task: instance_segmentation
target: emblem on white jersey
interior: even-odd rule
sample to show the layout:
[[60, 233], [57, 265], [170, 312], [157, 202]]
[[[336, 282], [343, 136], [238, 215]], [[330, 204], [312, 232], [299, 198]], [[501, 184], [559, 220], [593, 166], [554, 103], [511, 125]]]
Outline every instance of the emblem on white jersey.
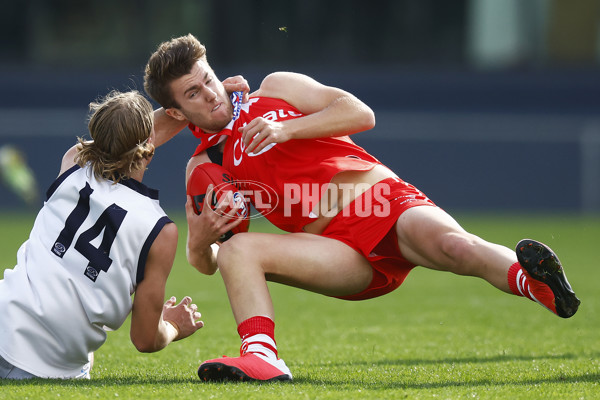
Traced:
[[98, 277], [99, 273], [96, 269], [89, 265], [88, 265], [85, 270], [84, 275], [90, 279], [94, 282], [95, 282]]
[[62, 243], [58, 242], [57, 241], [54, 245], [52, 250], [57, 256], [62, 257], [66, 250], [66, 248]]

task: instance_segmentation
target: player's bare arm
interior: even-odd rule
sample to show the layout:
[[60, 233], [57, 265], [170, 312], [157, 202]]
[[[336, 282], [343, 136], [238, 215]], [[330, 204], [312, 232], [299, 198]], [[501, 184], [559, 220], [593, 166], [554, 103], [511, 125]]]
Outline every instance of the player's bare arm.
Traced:
[[[186, 243], [186, 256], [189, 263], [200, 272], [204, 274], [211, 275], [217, 271], [216, 255], [217, 248], [213, 248], [212, 245], [216, 240], [216, 235], [204, 221], [207, 215], [198, 215], [194, 212], [191, 199], [188, 195], [185, 206], [186, 216], [188, 229]], [[211, 161], [205, 151], [189, 159], [186, 169], [186, 177], [185, 182], [186, 186], [191, 173], [197, 165]]]
[[[200, 272], [204, 274], [211, 275], [215, 273], [217, 269], [216, 254], [219, 247], [215, 244], [222, 235], [240, 224], [242, 220], [234, 218], [237, 208], [233, 208], [228, 212], [224, 212], [231, 201], [229, 197], [222, 200], [217, 206], [216, 213], [210, 207], [210, 202], [204, 202], [203, 209], [200, 214], [196, 214], [193, 209], [191, 197], [188, 196], [185, 207], [188, 228], [186, 244], [186, 255], [189, 263]], [[189, 159], [186, 171], [186, 184], [191, 173], [198, 164], [212, 162], [205, 151]]]
[[[239, 205], [235, 206], [228, 211], [226, 211], [233, 200], [233, 194], [229, 193], [218, 204], [214, 210], [211, 208], [209, 200], [204, 202], [203, 209], [200, 214], [196, 214], [193, 209], [191, 197], [189, 195], [185, 206], [188, 225], [188, 236], [186, 244], [186, 253], [189, 263], [193, 266], [200, 272], [204, 274], [211, 275], [218, 269], [216, 259], [218, 249], [217, 244], [222, 235], [239, 225], [243, 220], [235, 217], [239, 209]], [[210, 186], [207, 191], [213, 190]]]
[[171, 299], [164, 304], [165, 290], [165, 284], [172, 267], [175, 255], [178, 234], [176, 226], [172, 223], [165, 225], [153, 243], [148, 256], [145, 269], [144, 278], [137, 287], [133, 303], [130, 334], [132, 342], [140, 352], [154, 352], [160, 350], [173, 341], [187, 337], [203, 326], [195, 307], [190, 306], [191, 300], [185, 300], [182, 306], [174, 306], [175, 301]]
[[281, 143], [291, 139], [326, 137], [347, 135], [371, 129], [375, 126], [375, 119], [374, 112], [364, 103], [351, 94], [338, 88], [324, 85], [305, 75], [288, 72], [277, 72], [267, 76], [263, 81], [259, 89], [251, 95], [278, 98], [283, 99], [307, 116], [280, 122], [276, 122], [261, 118], [257, 118], [241, 129], [247, 152], [257, 153], [271, 143]]
[[188, 125], [188, 121], [186, 120], [182, 121], [169, 116], [162, 107], [154, 111], [154, 127], [155, 131], [154, 144], [157, 148], [171, 139]]

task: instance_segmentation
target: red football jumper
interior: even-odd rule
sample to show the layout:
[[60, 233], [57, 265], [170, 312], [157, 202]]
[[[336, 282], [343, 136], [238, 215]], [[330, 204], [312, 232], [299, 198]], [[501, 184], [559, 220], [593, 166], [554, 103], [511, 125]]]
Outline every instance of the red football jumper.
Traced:
[[[228, 138], [224, 148], [223, 165], [239, 181], [243, 181], [254, 206], [274, 225], [287, 232], [298, 232], [315, 218], [311, 213], [334, 176], [343, 170], [368, 171], [380, 162], [352, 141], [348, 136], [313, 139], [298, 139], [268, 146], [257, 154], [245, 154], [239, 129], [257, 117], [280, 121], [303, 116], [297, 109], [280, 99], [259, 97], [250, 99], [245, 105], [241, 103], [241, 95], [233, 96], [234, 120], [218, 134], [206, 134], [192, 124], [189, 129], [202, 141], [194, 152], [194, 156]], [[415, 265], [406, 260], [399, 251], [394, 225], [401, 213], [409, 208], [422, 205], [436, 206], [431, 200], [416, 188], [398, 178], [389, 178], [372, 187], [335, 216], [321, 235], [344, 242], [365, 257], [373, 267], [373, 279], [368, 288], [357, 294], [338, 297], [347, 300], [360, 300], [380, 296], [397, 288]], [[386, 215], [377, 215], [377, 210], [388, 206]], [[359, 212], [363, 209], [371, 213], [366, 217]], [[366, 207], [355, 207], [357, 202]]]
[[223, 153], [223, 165], [242, 185], [256, 209], [278, 228], [288, 232], [300, 232], [305, 225], [313, 221], [317, 216], [311, 217], [311, 211], [318, 203], [329, 182], [338, 172], [351, 170], [362, 171], [371, 170], [379, 161], [353, 142], [348, 136], [313, 139], [297, 139], [270, 145], [257, 154], [245, 154], [240, 129], [258, 116], [275, 121], [282, 121], [303, 116], [297, 109], [280, 99], [261, 97], [255, 97], [243, 104], [234, 98], [234, 107], [239, 107], [239, 117], [231, 122], [227, 127], [217, 134], [206, 134], [192, 124], [189, 129], [202, 141], [193, 155], [198, 154], [221, 141], [223, 136], [228, 136]]

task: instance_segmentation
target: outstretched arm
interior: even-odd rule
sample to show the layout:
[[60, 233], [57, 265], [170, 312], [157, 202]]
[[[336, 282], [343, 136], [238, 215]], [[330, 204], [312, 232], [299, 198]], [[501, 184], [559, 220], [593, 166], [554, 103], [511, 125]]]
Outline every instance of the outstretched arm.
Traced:
[[192, 334], [203, 326], [203, 322], [199, 321], [200, 315], [189, 297], [184, 298], [180, 304], [175, 305], [175, 299], [171, 298], [164, 305], [165, 285], [174, 260], [177, 243], [177, 228], [173, 223], [166, 224], [153, 242], [147, 259], [143, 281], [138, 284], [133, 303], [130, 334], [132, 342], [140, 352], [154, 352], [160, 350], [173, 341], [182, 339]]
[[277, 72], [267, 76], [263, 81], [259, 89], [250, 96], [257, 96], [270, 97], [282, 99], [302, 112], [306, 116], [280, 122], [257, 118], [241, 129], [247, 152], [257, 153], [271, 143], [281, 143], [291, 139], [315, 138], [348, 135], [371, 129], [375, 126], [375, 117], [373, 112], [368, 106], [353, 95], [341, 89], [324, 85], [305, 75], [288, 72]]

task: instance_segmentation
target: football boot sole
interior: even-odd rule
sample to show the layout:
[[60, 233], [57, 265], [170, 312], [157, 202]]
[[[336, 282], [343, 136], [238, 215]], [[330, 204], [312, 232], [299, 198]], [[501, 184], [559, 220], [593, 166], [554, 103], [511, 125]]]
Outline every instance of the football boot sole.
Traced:
[[580, 304], [580, 300], [576, 296], [569, 283], [559, 260], [555, 253], [547, 246], [540, 242], [529, 239], [524, 239], [517, 244], [516, 251], [517, 257], [520, 264], [532, 278], [545, 284], [550, 288], [554, 295], [555, 299], [555, 306], [557, 315], [563, 318], [568, 318], [574, 315], [577, 311]]

